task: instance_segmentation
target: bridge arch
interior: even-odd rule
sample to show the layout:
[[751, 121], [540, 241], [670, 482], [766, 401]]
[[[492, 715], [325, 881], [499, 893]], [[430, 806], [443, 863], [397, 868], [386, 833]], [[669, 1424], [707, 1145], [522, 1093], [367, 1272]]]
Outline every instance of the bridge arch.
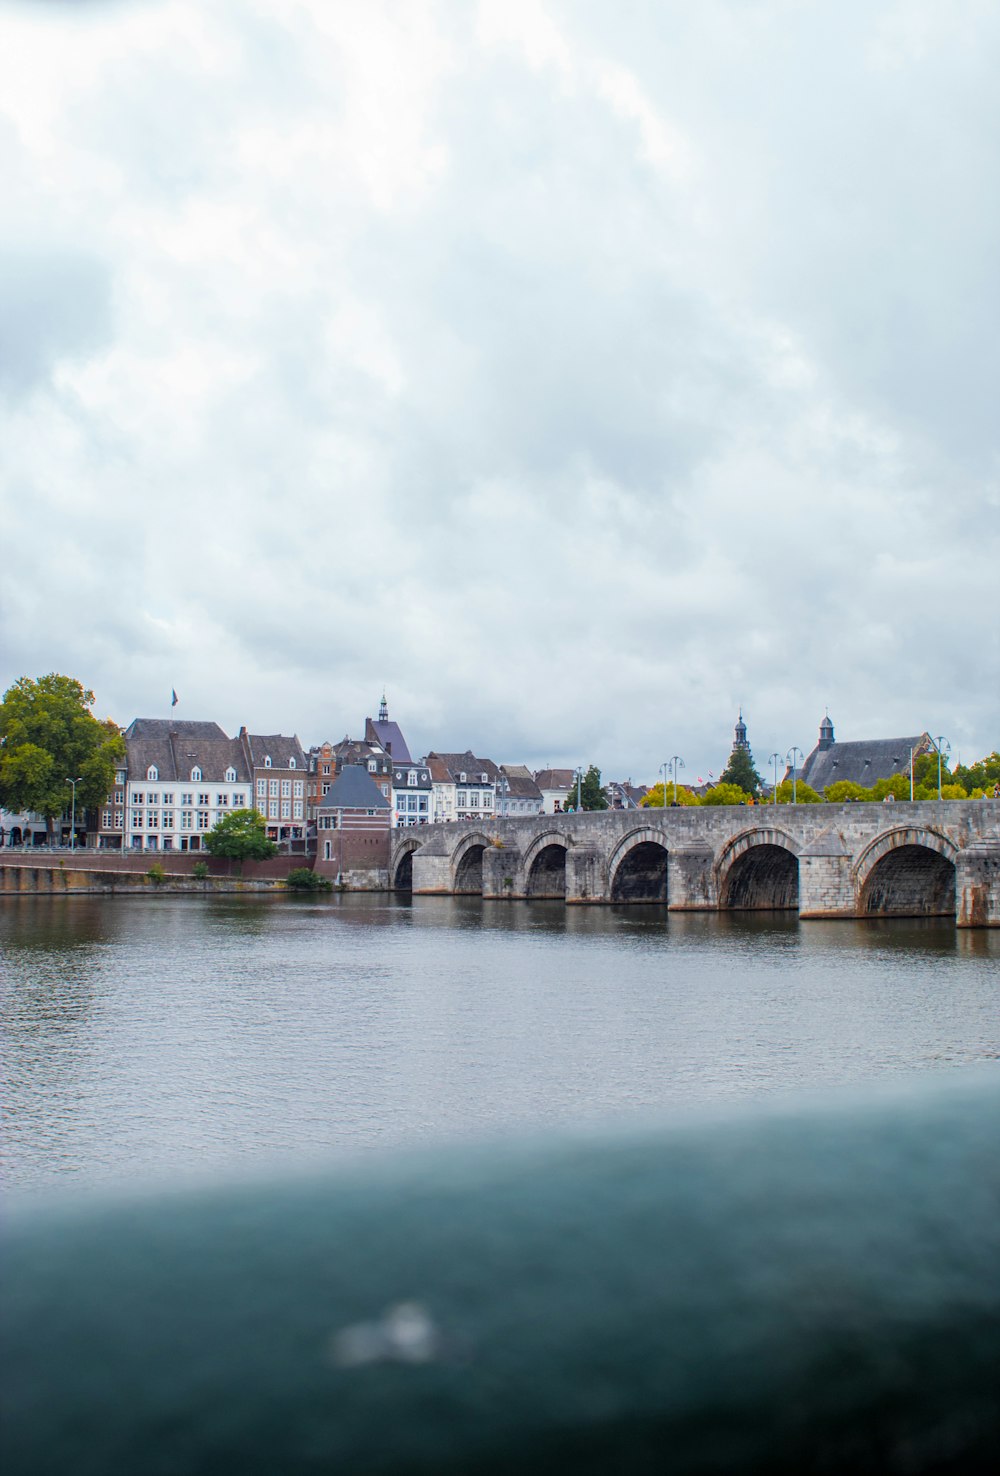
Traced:
[[853, 868], [858, 912], [863, 915], [928, 916], [954, 916], [956, 909], [956, 861], [958, 849], [944, 834], [927, 827], [905, 827], [882, 833], [860, 853]]
[[799, 901], [799, 845], [791, 836], [773, 826], [744, 831], [732, 838], [720, 851], [715, 867], [720, 910], [784, 910], [797, 908]]
[[424, 841], [415, 837], [405, 839], [398, 843], [391, 860], [390, 881], [391, 889], [401, 891], [412, 891], [413, 879], [413, 857]]
[[566, 858], [571, 842], [570, 838], [562, 832], [551, 830], [536, 836], [525, 853], [522, 862], [525, 881], [525, 897], [530, 898], [564, 898], [566, 894]]
[[646, 827], [631, 832], [622, 839], [612, 852], [608, 864], [608, 896], [613, 903], [666, 903], [668, 899], [668, 846], [666, 836], [656, 827]]
[[455, 894], [482, 894], [483, 886], [483, 859], [486, 849], [493, 844], [490, 838], [480, 832], [475, 832], [462, 838], [452, 856], [452, 889]]

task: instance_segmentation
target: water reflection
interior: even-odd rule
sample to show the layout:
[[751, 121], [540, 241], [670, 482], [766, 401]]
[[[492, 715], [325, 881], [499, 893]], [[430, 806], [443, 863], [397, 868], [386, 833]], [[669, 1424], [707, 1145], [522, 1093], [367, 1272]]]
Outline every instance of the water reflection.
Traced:
[[1000, 1052], [1000, 933], [958, 931], [937, 919], [799, 923], [791, 913], [667, 913], [660, 907], [565, 907], [561, 902], [487, 903], [475, 898], [18, 897], [0, 901], [0, 1061], [8, 1115], [6, 1176], [20, 1185], [40, 1185], [72, 1173], [86, 1179], [215, 1170], [232, 1159], [349, 1148], [673, 1108], [693, 1101], [992, 1059]]

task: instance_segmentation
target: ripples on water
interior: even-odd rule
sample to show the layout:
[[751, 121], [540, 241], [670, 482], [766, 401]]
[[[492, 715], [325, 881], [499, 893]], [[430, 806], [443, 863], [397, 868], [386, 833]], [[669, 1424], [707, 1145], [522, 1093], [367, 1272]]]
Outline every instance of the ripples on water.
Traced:
[[354, 897], [325, 900], [218, 898], [13, 898], [0, 900], [0, 1067], [3, 1076], [5, 1177], [19, 1186], [207, 1171], [236, 1160], [262, 1159], [615, 1116], [800, 1085], [825, 1085], [893, 1072], [980, 1061], [1000, 1055], [1000, 934], [927, 921], [801, 923], [787, 915], [663, 914], [654, 908], [565, 908], [559, 903], [483, 903], [478, 899]]

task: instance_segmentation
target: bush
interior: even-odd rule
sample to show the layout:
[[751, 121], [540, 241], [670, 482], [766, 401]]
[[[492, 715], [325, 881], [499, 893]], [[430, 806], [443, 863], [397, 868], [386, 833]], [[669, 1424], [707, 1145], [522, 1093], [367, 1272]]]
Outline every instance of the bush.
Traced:
[[151, 865], [146, 874], [154, 886], [158, 886], [163, 884], [165, 880], [165, 873], [164, 868], [161, 862], [157, 861]]
[[209, 869], [208, 864], [204, 861], [200, 860], [193, 865], [192, 876], [198, 880], [204, 880], [208, 878], [209, 874]]
[[311, 869], [303, 867], [291, 870], [286, 879], [286, 886], [290, 889], [296, 891], [332, 891], [332, 883], [329, 879], [318, 874]]

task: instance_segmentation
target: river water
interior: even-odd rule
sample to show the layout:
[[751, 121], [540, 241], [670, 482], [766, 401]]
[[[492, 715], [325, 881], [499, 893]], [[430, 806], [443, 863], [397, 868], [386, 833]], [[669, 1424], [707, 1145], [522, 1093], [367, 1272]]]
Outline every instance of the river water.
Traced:
[[149, 896], [0, 899], [0, 1035], [6, 1183], [28, 1191], [113, 1180], [179, 1178], [372, 1147], [612, 1118], [764, 1092], [869, 1079], [890, 1073], [957, 1067], [1000, 1057], [1000, 931], [960, 931], [941, 921], [801, 922], [789, 914], [664, 914], [657, 908], [565, 907], [558, 903], [485, 903], [477, 898], [340, 897], [320, 900]]

